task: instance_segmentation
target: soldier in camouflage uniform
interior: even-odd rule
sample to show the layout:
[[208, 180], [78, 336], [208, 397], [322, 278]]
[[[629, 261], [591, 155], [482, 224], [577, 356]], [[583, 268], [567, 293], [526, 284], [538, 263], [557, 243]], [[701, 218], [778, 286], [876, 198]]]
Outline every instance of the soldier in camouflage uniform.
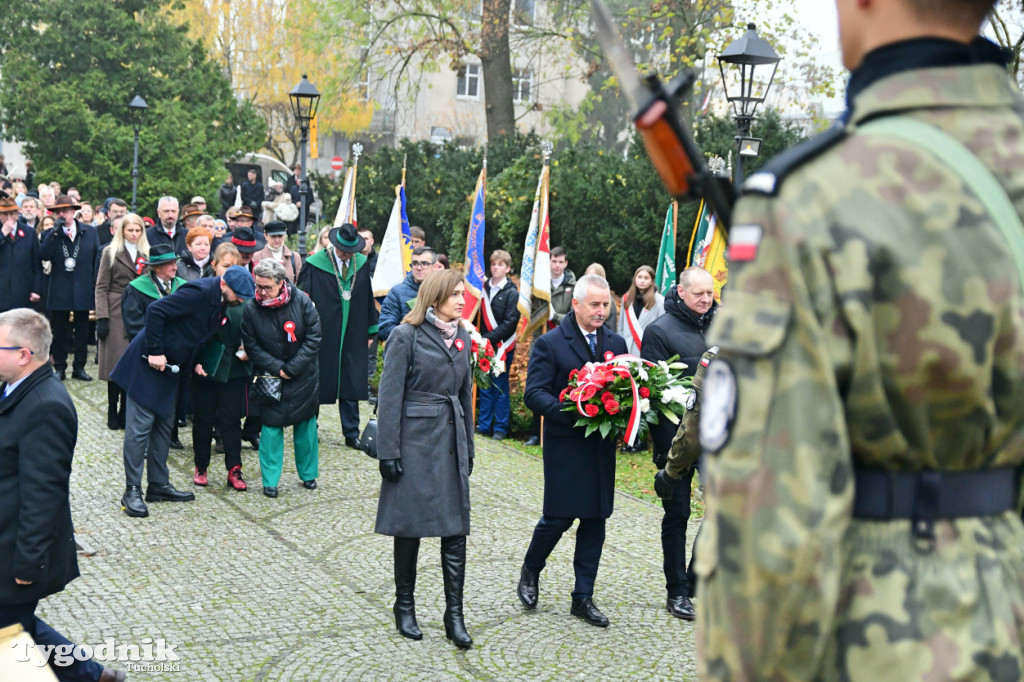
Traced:
[[1012, 200], [1011, 220], [1024, 213], [1024, 106], [994, 45], [977, 37], [979, 26], [994, 0], [837, 0], [844, 61], [853, 72], [848, 91], [850, 109], [842, 126], [776, 160], [747, 180], [730, 235], [730, 288], [707, 340], [720, 348], [704, 382], [698, 438], [706, 455], [706, 514], [697, 550], [699, 667], [705, 679], [1021, 680], [1024, 673], [1024, 529], [1016, 510], [1015, 470], [1024, 460], [1024, 297], [1014, 245], [1021, 236], [994, 219], [989, 201], [926, 144], [861, 129], [870, 119], [921, 120], [957, 140], [995, 177], [996, 194]]

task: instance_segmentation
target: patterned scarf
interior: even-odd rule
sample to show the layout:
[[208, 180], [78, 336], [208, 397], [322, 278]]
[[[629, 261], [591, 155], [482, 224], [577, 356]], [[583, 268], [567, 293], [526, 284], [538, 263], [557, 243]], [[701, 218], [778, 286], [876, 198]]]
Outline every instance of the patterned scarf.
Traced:
[[266, 299], [266, 295], [259, 289], [256, 290], [255, 299], [258, 305], [262, 307], [273, 308], [278, 308], [287, 304], [290, 299], [290, 295], [288, 283], [283, 280], [281, 291], [276, 297]]
[[436, 315], [433, 307], [429, 307], [426, 313], [426, 320], [434, 325], [440, 332], [447, 347], [451, 348], [459, 326], [459, 320], [453, 320], [449, 322], [441, 321]]

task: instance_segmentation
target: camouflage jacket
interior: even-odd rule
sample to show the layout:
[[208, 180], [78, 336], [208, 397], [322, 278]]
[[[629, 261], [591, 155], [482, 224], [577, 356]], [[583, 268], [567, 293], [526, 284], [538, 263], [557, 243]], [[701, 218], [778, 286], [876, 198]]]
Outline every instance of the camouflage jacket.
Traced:
[[1024, 529], [1015, 513], [935, 522], [936, 543], [929, 551], [913, 547], [909, 520], [865, 522], [853, 519], [854, 465], [899, 471], [956, 470], [1019, 465], [1024, 459], [1024, 319], [1020, 281], [1002, 233], [957, 175], [922, 146], [856, 131], [869, 117], [897, 115], [918, 117], [962, 142], [998, 178], [1020, 214], [1024, 214], [1024, 103], [999, 65], [979, 64], [903, 71], [872, 83], [855, 98], [854, 115], [828, 145], [783, 171], [750, 176], [730, 233], [730, 284], [707, 341], [721, 348], [705, 379], [699, 441], [707, 453], [706, 514], [697, 553], [700, 672], [703, 679], [1020, 679], [1024, 674]]
[[680, 419], [680, 423], [672, 442], [665, 469], [668, 476], [674, 479], [679, 479], [697, 460], [701, 453], [698, 437], [698, 428], [700, 413], [700, 400], [703, 389], [703, 383], [707, 368], [718, 351], [717, 347], [712, 347], [703, 354], [693, 376], [692, 387], [696, 395], [692, 405]]

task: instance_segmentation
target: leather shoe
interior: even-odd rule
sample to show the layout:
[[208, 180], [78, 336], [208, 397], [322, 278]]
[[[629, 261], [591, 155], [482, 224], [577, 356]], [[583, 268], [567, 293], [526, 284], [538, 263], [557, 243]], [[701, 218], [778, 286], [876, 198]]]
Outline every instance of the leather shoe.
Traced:
[[540, 446], [540, 438], [537, 436], [531, 436], [526, 440], [524, 444], [528, 446]]
[[361, 444], [358, 438], [350, 436], [345, 438], [345, 444], [346, 446], [357, 450], [361, 450], [362, 448]]
[[150, 483], [147, 488], [145, 500], [148, 502], [159, 501], [182, 502], [193, 501], [195, 497], [194, 493], [190, 492], [179, 491], [169, 483], [159, 484]]
[[169, 444], [169, 448], [177, 450], [183, 450], [185, 445], [181, 442], [179, 438], [172, 438]]
[[309, 490], [315, 490], [318, 486], [316, 478], [315, 479], [307, 480], [302, 482], [303, 487]]
[[142, 499], [141, 491], [141, 487], [128, 485], [121, 499], [122, 508], [128, 516], [136, 518], [144, 518], [148, 516], [148, 510]]
[[124, 682], [126, 679], [126, 672], [107, 667], [104, 667], [98, 682]]
[[591, 597], [585, 597], [577, 599], [572, 599], [571, 615], [579, 618], [592, 625], [599, 627], [608, 627], [609, 623], [608, 619], [598, 608]]
[[683, 596], [677, 597], [668, 597], [666, 603], [666, 610], [672, 615], [678, 618], [688, 621], [695, 621], [695, 610], [690, 598]]
[[255, 450], [259, 450], [259, 444], [260, 440], [258, 436], [249, 438], [243, 436], [243, 440], [249, 443], [251, 449]]
[[539, 575], [529, 570], [524, 564], [521, 569], [521, 576], [518, 584], [517, 591], [518, 596], [523, 605], [529, 609], [535, 609], [538, 603], [539, 593]]
[[506, 438], [506, 434], [501, 432], [495, 432], [493, 435], [493, 440], [498, 441], [504, 440]]
[[56, 372], [59, 378], [62, 382], [66, 381], [66, 370], [57, 370]]
[[186, 427], [188, 424], [188, 419], [186, 418], [180, 418], [182, 419], [177, 419], [175, 423], [177, 427], [182, 428]]
[[278, 497], [278, 487], [273, 487], [263, 486], [263, 494], [270, 498], [274, 498]]
[[77, 380], [84, 381], [88, 382], [94, 379], [82, 369], [74, 369], [72, 373], [72, 378]]

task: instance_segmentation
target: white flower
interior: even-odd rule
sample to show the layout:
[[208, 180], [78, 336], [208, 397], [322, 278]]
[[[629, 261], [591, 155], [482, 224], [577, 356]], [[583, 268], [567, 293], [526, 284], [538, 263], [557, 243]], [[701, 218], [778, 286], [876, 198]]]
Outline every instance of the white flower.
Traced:
[[650, 403], [649, 399], [641, 398], [639, 404], [641, 413], [646, 413], [650, 411]]
[[461, 323], [464, 329], [471, 334], [477, 331], [475, 327], [470, 320], [466, 319], [461, 319]]
[[649, 378], [648, 372], [642, 364], [637, 367], [637, 374], [639, 378], [643, 381], [647, 381]]
[[665, 370], [666, 373], [669, 373], [669, 366], [667, 362], [663, 360], [659, 360], [657, 363], [661, 368]]
[[492, 373], [494, 376], [498, 376], [502, 374], [505, 370], [505, 362], [502, 360], [495, 360], [492, 364]]

